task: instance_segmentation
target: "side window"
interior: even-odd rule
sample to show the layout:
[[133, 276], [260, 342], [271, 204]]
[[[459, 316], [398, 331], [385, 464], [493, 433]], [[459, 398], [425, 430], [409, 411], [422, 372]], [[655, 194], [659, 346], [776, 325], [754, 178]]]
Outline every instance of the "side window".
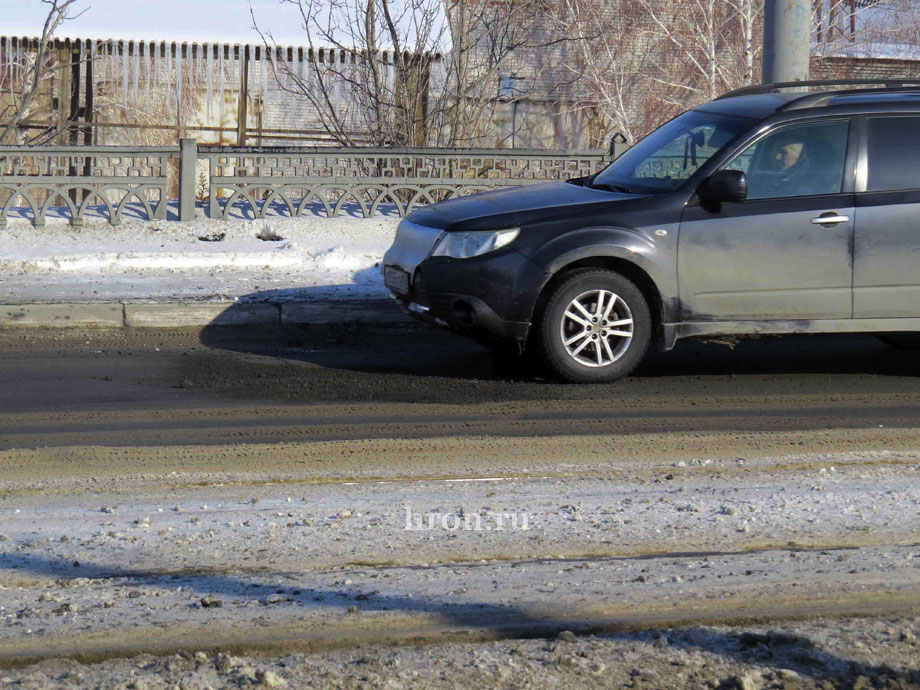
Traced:
[[731, 161], [725, 168], [743, 171], [746, 175], [748, 187], [748, 199], [764, 199], [841, 193], [843, 179], [849, 127], [847, 120], [787, 126], [769, 134], [753, 144]]
[[920, 121], [920, 117], [880, 117], [868, 119], [868, 191], [882, 191], [912, 189], [920, 189]]

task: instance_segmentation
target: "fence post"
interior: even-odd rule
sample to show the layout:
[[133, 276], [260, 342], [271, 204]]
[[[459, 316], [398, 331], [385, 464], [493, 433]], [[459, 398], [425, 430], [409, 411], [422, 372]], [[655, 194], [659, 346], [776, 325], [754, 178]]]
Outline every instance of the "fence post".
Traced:
[[193, 138], [180, 138], [179, 190], [179, 221], [189, 221], [195, 219], [195, 195], [197, 160], [197, 141]]
[[618, 132], [613, 135], [610, 142], [609, 153], [611, 160], [615, 160], [627, 150], [629, 149], [625, 136], [621, 133]]

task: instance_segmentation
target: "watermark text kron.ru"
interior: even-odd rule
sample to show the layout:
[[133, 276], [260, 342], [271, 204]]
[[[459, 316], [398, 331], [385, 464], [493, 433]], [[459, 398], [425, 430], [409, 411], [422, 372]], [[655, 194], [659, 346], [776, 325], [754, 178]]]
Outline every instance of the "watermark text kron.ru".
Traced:
[[503, 512], [488, 513], [484, 515], [478, 512], [470, 512], [462, 511], [449, 513], [433, 512], [414, 512], [411, 506], [405, 505], [404, 531], [430, 531], [441, 530], [452, 532], [460, 530], [489, 532], [494, 531], [525, 531], [530, 529], [528, 514]]

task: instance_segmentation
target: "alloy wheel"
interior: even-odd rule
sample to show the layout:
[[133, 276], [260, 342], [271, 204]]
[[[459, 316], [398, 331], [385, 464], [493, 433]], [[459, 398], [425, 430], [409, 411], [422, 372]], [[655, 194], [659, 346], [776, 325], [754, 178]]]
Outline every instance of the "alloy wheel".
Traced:
[[611, 291], [599, 289], [582, 292], [570, 302], [563, 315], [560, 326], [560, 334], [565, 350], [570, 357], [582, 365], [590, 367], [604, 367], [616, 362], [626, 353], [633, 337], [633, 319], [631, 311], [623, 299]]

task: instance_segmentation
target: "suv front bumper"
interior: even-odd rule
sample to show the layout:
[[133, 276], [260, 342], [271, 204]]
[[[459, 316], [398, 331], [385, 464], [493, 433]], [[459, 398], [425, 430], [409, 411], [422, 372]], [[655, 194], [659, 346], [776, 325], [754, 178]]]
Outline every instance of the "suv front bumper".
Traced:
[[464, 334], [489, 340], [525, 342], [529, 332], [530, 322], [510, 321], [502, 318], [480, 298], [471, 295], [415, 290], [412, 299], [395, 295], [394, 298], [407, 313], [423, 321], [452, 329]]
[[394, 297], [413, 316], [483, 339], [524, 342], [527, 338], [535, 302], [549, 276], [546, 270], [509, 246], [483, 255], [462, 259], [431, 255], [444, 231], [419, 225], [406, 219], [400, 223], [394, 243], [384, 257], [381, 271]]

